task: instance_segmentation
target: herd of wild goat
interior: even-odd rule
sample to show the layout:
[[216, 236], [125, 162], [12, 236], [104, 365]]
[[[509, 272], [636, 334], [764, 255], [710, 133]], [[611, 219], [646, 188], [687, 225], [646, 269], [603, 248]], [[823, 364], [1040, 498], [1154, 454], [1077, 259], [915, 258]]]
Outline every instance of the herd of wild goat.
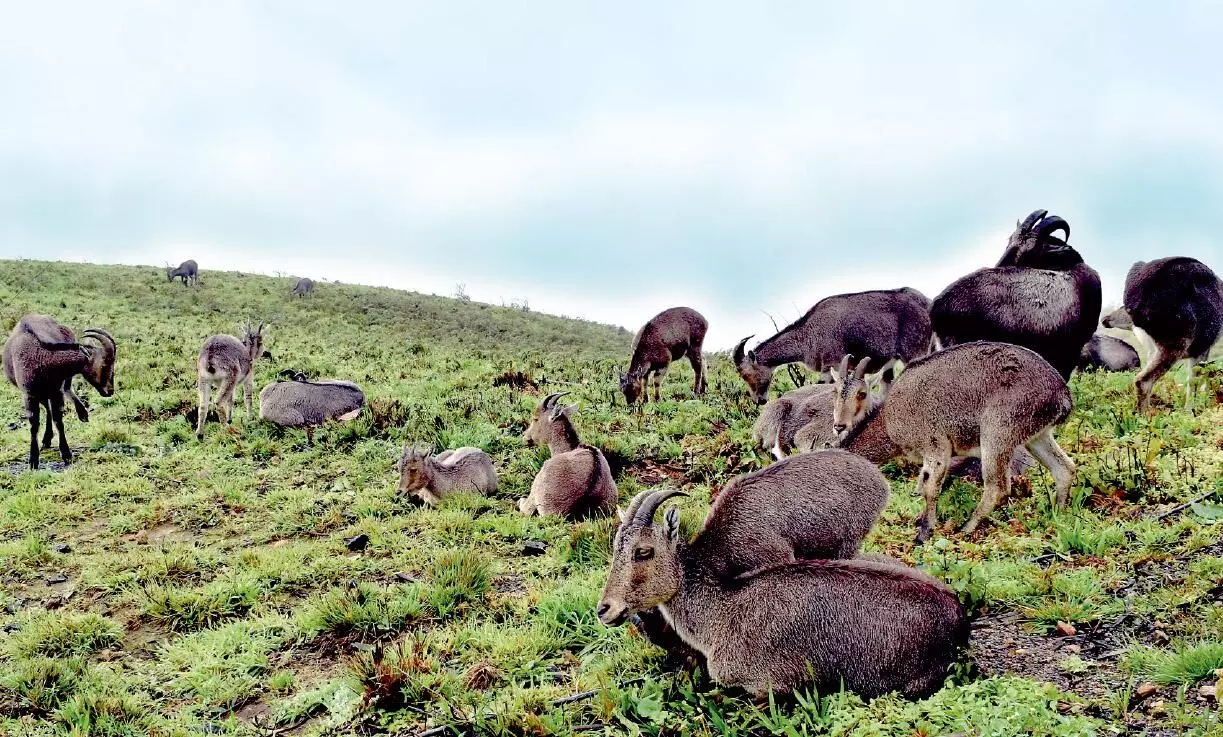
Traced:
[[[1038, 463], [1050, 470], [1058, 505], [1066, 505], [1076, 468], [1052, 434], [1074, 409], [1067, 382], [1075, 369], [1139, 370], [1139, 355], [1127, 342], [1096, 333], [1103, 309], [1100, 277], [1069, 244], [1069, 223], [1040, 209], [1018, 223], [999, 262], [953, 282], [932, 301], [911, 288], [831, 296], [751, 351], [741, 340], [732, 353], [735, 366], [761, 410], [755, 429], [756, 439], [778, 462], [731, 480], [717, 493], [702, 529], [692, 541], [681, 540], [678, 509], [669, 507], [658, 525], [655, 512], [679, 490], [645, 490], [620, 511], [609, 574], [596, 614], [608, 626], [632, 620], [651, 641], [688, 657], [718, 682], [760, 695], [811, 684], [823, 690], [844, 687], [866, 698], [894, 691], [913, 698], [937, 691], [970, 633], [966, 615], [954, 592], [940, 581], [887, 556], [860, 553], [862, 543], [886, 505], [890, 488], [877, 466], [900, 456], [922, 463], [916, 486], [926, 505], [916, 524], [918, 544], [936, 530], [936, 502], [949, 474], [980, 476], [982, 499], [962, 530], [973, 532], [1007, 494], [1013, 477]], [[1191, 405], [1193, 369], [1205, 360], [1223, 328], [1223, 282], [1200, 260], [1174, 257], [1135, 263], [1126, 277], [1123, 306], [1102, 320], [1106, 327], [1131, 330], [1147, 357], [1135, 380], [1138, 407], [1150, 411], [1153, 384], [1181, 359], [1189, 362], [1186, 401]], [[89, 413], [70, 385], [79, 373], [105, 397], [114, 393], [115, 340], [106, 330], [91, 328], [77, 336], [48, 316], [26, 315], [3, 346], [4, 373], [22, 392], [30, 428], [30, 467], [38, 468], [40, 407], [49, 417], [41, 447], [50, 448], [55, 427], [64, 461], [71, 458], [61, 418], [66, 398], [84, 422]], [[523, 440], [552, 451], [517, 508], [523, 513], [580, 519], [614, 512], [618, 491], [604, 453], [579, 441], [570, 406], [555, 392], [539, 402]], [[707, 391], [702, 346], [708, 323], [696, 310], [678, 306], [653, 317], [637, 334], [620, 387], [629, 405], [648, 401], [650, 377], [656, 402], [669, 363], [687, 356], [695, 372], [694, 393]], [[254, 365], [263, 354], [264, 326], [247, 324], [240, 338], [222, 334], [207, 339], [199, 353], [197, 435], [202, 441], [213, 388], [219, 419], [229, 423], [239, 384], [250, 416]], [[443, 451], [405, 445], [399, 464], [399, 491], [432, 506], [454, 490], [492, 493], [499, 482], [491, 457], [469, 446]], [[347, 381], [314, 381], [294, 373], [266, 386], [259, 394], [260, 417], [281, 426], [306, 428], [358, 415], [366, 400], [359, 386]], [[778, 367], [801, 362], [822, 379], [768, 401], [771, 377]], [[196, 283], [198, 267], [192, 260], [167, 271], [167, 279]], [[302, 278], [291, 294], [313, 294], [314, 282]]]

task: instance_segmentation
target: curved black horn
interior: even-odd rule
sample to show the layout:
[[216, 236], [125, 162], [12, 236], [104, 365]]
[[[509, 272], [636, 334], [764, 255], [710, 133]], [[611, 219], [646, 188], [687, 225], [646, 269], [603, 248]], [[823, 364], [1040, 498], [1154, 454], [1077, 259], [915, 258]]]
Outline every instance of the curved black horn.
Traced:
[[747, 341], [754, 337], [754, 334], [746, 337], [740, 341], [735, 347], [732, 356], [732, 358], [736, 366], [741, 365], [744, 361], [744, 349]]
[[1063, 231], [1065, 234], [1064, 240], [1069, 241], [1070, 227], [1067, 221], [1058, 216], [1053, 216], [1045, 219], [1036, 227], [1035, 234], [1038, 242], [1049, 236], [1053, 233], [1059, 230]]
[[571, 392], [566, 391], [560, 392], [553, 393], [545, 397], [540, 406], [544, 409], [551, 409], [560, 397], [568, 394]]
[[112, 348], [116, 347], [116, 343], [113, 337], [106, 330], [99, 328], [89, 328], [81, 332], [80, 338], [93, 336], [91, 337], [99, 338], [107, 342], [109, 342]]
[[1043, 209], [1038, 209], [1029, 214], [1022, 222], [1017, 221], [1017, 227], [1024, 232], [1030, 229], [1039, 221], [1047, 215], [1048, 211]]
[[676, 496], [688, 496], [685, 492], [669, 489], [653, 492], [644, 499], [632, 515], [625, 515], [633, 523], [644, 525], [651, 524], [655, 513], [662, 504], [669, 499]]

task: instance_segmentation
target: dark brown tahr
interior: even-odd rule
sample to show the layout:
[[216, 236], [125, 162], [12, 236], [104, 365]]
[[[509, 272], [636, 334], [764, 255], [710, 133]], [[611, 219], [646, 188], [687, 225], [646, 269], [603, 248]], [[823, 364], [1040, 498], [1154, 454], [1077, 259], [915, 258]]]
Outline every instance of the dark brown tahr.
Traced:
[[[1084, 345], [1089, 341], [1098, 324], [1102, 303], [1100, 277], [1069, 244], [1069, 224], [1063, 219], [1038, 209], [1017, 225], [997, 266], [981, 269], [954, 282], [935, 298], [930, 311], [936, 345], [943, 348], [975, 341], [1003, 342], [1023, 346], [1043, 356], [1067, 381], [1077, 364]], [[1054, 234], [1064, 232], [1064, 239]]]
[[766, 403], [773, 373], [779, 366], [800, 362], [813, 371], [824, 374], [847, 354], [871, 358], [869, 371], [887, 373], [897, 361], [907, 362], [926, 354], [929, 350], [931, 335], [928, 299], [918, 291], [907, 288], [863, 292], [831, 296], [820, 301], [801, 318], [761, 343], [753, 350], [744, 350], [748, 337], [739, 342], [732, 355], [738, 372], [748, 385], [753, 399], [758, 404]]
[[687, 356], [695, 373], [693, 390], [696, 395], [702, 395], [707, 390], [702, 348], [709, 323], [701, 314], [688, 307], [675, 307], [663, 311], [648, 321], [635, 336], [628, 371], [620, 376], [620, 387], [629, 405], [648, 400], [647, 380], [653, 375], [654, 401], [660, 401], [660, 386], [671, 362]]

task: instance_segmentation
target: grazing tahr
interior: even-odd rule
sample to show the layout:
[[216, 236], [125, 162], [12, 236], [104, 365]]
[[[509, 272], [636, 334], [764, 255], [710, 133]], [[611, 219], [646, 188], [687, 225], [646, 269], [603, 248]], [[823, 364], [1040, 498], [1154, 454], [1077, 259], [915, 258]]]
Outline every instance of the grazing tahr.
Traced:
[[647, 380], [653, 375], [654, 402], [660, 401], [660, 388], [670, 363], [687, 356], [694, 371], [694, 393], [701, 396], [706, 390], [706, 380], [702, 349], [703, 342], [708, 326], [706, 319], [692, 308], [676, 307], [665, 310], [649, 320], [639, 331], [634, 339], [628, 372], [620, 376], [620, 388], [630, 406], [639, 400], [648, 401]]
[[315, 282], [309, 278], [303, 278], [299, 279], [291, 292], [291, 296], [303, 297], [314, 294]]
[[78, 417], [83, 423], [89, 420], [88, 410], [72, 389], [72, 378], [79, 374], [104, 397], [113, 396], [116, 353], [116, 343], [108, 332], [99, 328], [90, 328], [82, 331], [79, 341], [72, 331], [49, 316], [28, 313], [20, 319], [3, 347], [3, 364], [6, 378], [21, 391], [26, 418], [30, 424], [29, 467], [38, 470], [40, 450], [38, 438], [40, 408], [46, 409], [47, 423], [41, 447], [50, 449], [53, 441], [53, 430], [58, 431], [60, 455], [65, 463], [71, 463], [72, 456], [63, 425], [63, 411], [66, 398], [72, 402]]
[[1095, 334], [1083, 347], [1077, 368], [1081, 371], [1097, 370], [1115, 372], [1136, 371], [1140, 366], [1141, 362], [1137, 351], [1128, 342], [1109, 335]]
[[699, 546], [703, 533], [689, 545], [680, 539], [678, 510], [668, 509], [662, 526], [652, 522], [659, 505], [678, 492], [644, 492], [631, 503], [615, 536], [612, 561], [596, 615], [607, 626], [622, 624], [633, 614], [658, 606], [683, 641], [705, 656], [708, 674], [721, 685], [741, 688], [758, 697], [812, 685], [822, 693], [845, 688], [867, 699], [895, 691], [910, 698], [926, 697], [939, 689], [958, 653], [967, 643], [970, 628], [963, 608], [951, 589], [898, 563], [869, 560], [810, 560], [766, 566], [726, 582]]
[[765, 404], [775, 368], [800, 361], [813, 371], [824, 374], [846, 354], [872, 357], [872, 372], [888, 372], [896, 362], [907, 362], [928, 353], [931, 336], [929, 300], [919, 292], [908, 287], [893, 290], [873, 291], [831, 296], [820, 301], [801, 318], [761, 343], [753, 350], [744, 351], [749, 336], [738, 343], [733, 351], [733, 359], [738, 372], [748, 385], [756, 404]]
[[310, 380], [299, 374], [294, 374], [291, 381], [279, 381], [268, 384], [259, 394], [259, 414], [261, 419], [286, 427], [305, 429], [308, 442], [313, 443], [313, 429], [331, 420], [348, 421], [358, 416], [365, 403], [365, 397], [360, 387], [353, 382], [337, 380]]
[[[761, 410], [753, 429], [753, 436], [758, 446], [780, 460], [791, 453], [797, 447], [799, 431], [806, 428], [811, 436], [806, 442], [814, 444], [816, 435], [820, 435], [819, 440], [831, 442], [834, 438], [832, 432], [833, 388], [826, 384], [812, 384], [785, 393], [769, 401]], [[819, 430], [826, 427], [827, 431], [821, 434]]]
[[[1031, 349], [1044, 358], [1067, 380], [1080, 360], [1080, 353], [1099, 323], [1102, 300], [1100, 277], [1084, 260], [1069, 244], [1069, 223], [1038, 209], [1018, 224], [1001, 259], [995, 267], [981, 269], [954, 282], [935, 298], [930, 310], [936, 347], [943, 348], [975, 341], [1011, 343]], [[1060, 231], [1066, 233], [1064, 240], [1054, 234]]]
[[1043, 358], [1027, 348], [1003, 343], [973, 342], [937, 352], [908, 365], [894, 382], [883, 405], [871, 407], [860, 402], [861, 378], [855, 374], [839, 383], [835, 424], [846, 429], [839, 446], [856, 453], [864, 445], [877, 463], [899, 456], [922, 462], [917, 491], [926, 501], [925, 509], [918, 521], [917, 543], [927, 541], [936, 526], [936, 503], [955, 456], [980, 456], [984, 487], [978, 507], [962, 529], [970, 534], [1009, 492], [1015, 452], [1022, 445], [1051, 472], [1055, 481], [1057, 506], [1066, 505], [1076, 466], [1053, 439], [1052, 430], [1069, 415], [1073, 404], [1067, 384]]
[[176, 278], [181, 278], [183, 285], [191, 284], [194, 285], [198, 283], [198, 266], [196, 261], [192, 260], [186, 260], [177, 267], [166, 265], [167, 281], [172, 281]]
[[1125, 285], [1124, 307], [1105, 317], [1105, 327], [1133, 329], [1143, 341], [1153, 344], [1153, 354], [1135, 380], [1139, 408], [1149, 410], [1151, 393], [1156, 382], [1179, 360], [1187, 360], [1186, 407], [1190, 407], [1192, 399], [1192, 379], [1195, 366], [1207, 359], [1212, 347], [1223, 331], [1223, 285], [1213, 271], [1200, 261], [1187, 257], [1171, 257], [1148, 262], [1136, 262], [1128, 273]]
[[580, 442], [571, 417], [578, 407], [558, 405], [557, 400], [565, 393], [555, 393], [546, 397], [536, 409], [532, 422], [523, 436], [528, 445], [547, 444], [552, 455], [543, 465], [533, 481], [529, 494], [517, 502], [519, 511], [527, 515], [559, 515], [573, 520], [609, 514], [617, 502], [618, 491], [606, 458], [598, 449]]
[[263, 333], [266, 323], [262, 322], [255, 329], [249, 320], [243, 329], [241, 339], [225, 334], [216, 335], [207, 339], [202, 346], [197, 363], [199, 404], [196, 433], [198, 439], [202, 440], [213, 387], [218, 390], [216, 405], [221, 422], [228, 424], [232, 421], [235, 388], [241, 383], [248, 420], [251, 416], [252, 402], [254, 391], [254, 363], [262, 355], [265, 337]]
[[414, 448], [405, 444], [399, 465], [400, 474], [399, 491], [432, 506], [438, 505], [445, 496], [455, 491], [467, 491], [482, 494], [494, 493], [498, 486], [498, 478], [491, 458], [482, 450], [472, 447], [463, 447], [433, 455], [430, 448]]

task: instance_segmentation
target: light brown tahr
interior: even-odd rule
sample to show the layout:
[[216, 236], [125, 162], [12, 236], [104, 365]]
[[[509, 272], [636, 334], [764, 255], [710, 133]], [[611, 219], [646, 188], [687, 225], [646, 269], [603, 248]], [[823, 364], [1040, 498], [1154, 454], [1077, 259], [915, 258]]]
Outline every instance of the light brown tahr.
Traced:
[[596, 615], [605, 625], [619, 625], [635, 613], [658, 606], [682, 639], [705, 657], [709, 675], [722, 685], [743, 688], [756, 696], [811, 685], [823, 692], [844, 687], [867, 699], [894, 691], [915, 699], [938, 691], [959, 650], [966, 644], [970, 629], [963, 609], [952, 590], [898, 564], [861, 560], [823, 560], [788, 563], [753, 570], [726, 583], [710, 565], [707, 556], [693, 551], [701, 536], [689, 546], [680, 539], [678, 510], [668, 509], [662, 526], [652, 522], [656, 509], [675, 492], [642, 492], [633, 500], [615, 536], [612, 563]]
[[795, 449], [797, 440], [796, 435], [799, 430], [810, 424], [825, 424], [831, 427], [831, 417], [833, 402], [833, 387], [828, 384], [812, 384], [793, 390], [769, 401], [761, 410], [753, 429], [754, 439], [760, 448], [769, 452], [777, 459], [781, 459]]
[[484, 451], [473, 447], [463, 447], [433, 455], [429, 448], [414, 448], [405, 444], [399, 463], [400, 478], [398, 491], [431, 506], [437, 506], [444, 497], [454, 491], [468, 491], [484, 494], [495, 492], [498, 486], [498, 478], [491, 459]]
[[706, 392], [706, 379], [702, 350], [703, 342], [708, 326], [707, 320], [698, 312], [688, 307], [675, 307], [665, 310], [649, 320], [638, 332], [633, 342], [629, 369], [620, 378], [620, 387], [628, 404], [633, 405], [639, 400], [648, 401], [647, 380], [653, 375], [654, 401], [659, 402], [661, 384], [671, 362], [687, 356], [695, 373], [693, 392], [698, 396]]
[[558, 405], [557, 400], [568, 392], [559, 392], [546, 396], [536, 408], [530, 425], [523, 436], [528, 445], [548, 445], [552, 455], [543, 465], [533, 481], [529, 494], [518, 502], [519, 511], [527, 515], [559, 515], [573, 520], [609, 514], [614, 508], [618, 498], [618, 491], [606, 459], [598, 449], [580, 442], [572, 417], [578, 408], [574, 405]]
[[918, 522], [917, 543], [929, 539], [937, 522], [935, 506], [955, 456], [980, 456], [984, 487], [980, 503], [962, 530], [971, 533], [1009, 492], [1015, 450], [1023, 446], [1051, 471], [1057, 487], [1057, 505], [1065, 506], [1076, 467], [1052, 437], [1053, 428], [1068, 416], [1073, 404], [1067, 384], [1046, 360], [1027, 348], [1001, 343], [973, 342], [934, 353], [907, 366], [890, 388], [886, 403], [862, 413], [856, 374], [841, 380], [837, 420], [848, 427], [839, 446], [863, 454], [879, 464], [899, 455], [922, 463], [917, 489], [927, 504]]
[[241, 339], [225, 334], [216, 335], [207, 339], [202, 346], [197, 363], [198, 411], [196, 433], [198, 439], [202, 440], [213, 387], [217, 388], [216, 406], [221, 423], [231, 424], [235, 390], [241, 384], [248, 420], [251, 416], [254, 387], [254, 364], [263, 352], [266, 323], [261, 322], [256, 329], [249, 320], [243, 328]]
[[780, 366], [800, 361], [814, 372], [824, 374], [846, 354], [872, 357], [871, 371], [887, 374], [897, 362], [907, 362], [928, 353], [931, 342], [929, 300], [918, 291], [907, 288], [873, 291], [831, 296], [819, 301], [803, 317], [761, 343], [753, 350], [744, 350], [749, 336], [736, 345], [732, 357], [738, 372], [747, 384], [753, 400], [760, 404], [766, 403], [774, 370]]
[[71, 463], [72, 455], [63, 426], [63, 410], [66, 399], [72, 402], [80, 421], [87, 422], [89, 418], [88, 410], [72, 389], [72, 378], [79, 374], [104, 397], [113, 396], [116, 355], [116, 343], [108, 332], [99, 328], [88, 328], [80, 334], [80, 343], [71, 330], [46, 315], [28, 314], [20, 319], [3, 347], [3, 361], [5, 376], [21, 392], [25, 416], [30, 425], [29, 467], [35, 470], [39, 467], [40, 450], [38, 436], [40, 409], [45, 409], [47, 421], [41, 447], [49, 449], [53, 441], [53, 430], [58, 431], [61, 458], [66, 463]]

